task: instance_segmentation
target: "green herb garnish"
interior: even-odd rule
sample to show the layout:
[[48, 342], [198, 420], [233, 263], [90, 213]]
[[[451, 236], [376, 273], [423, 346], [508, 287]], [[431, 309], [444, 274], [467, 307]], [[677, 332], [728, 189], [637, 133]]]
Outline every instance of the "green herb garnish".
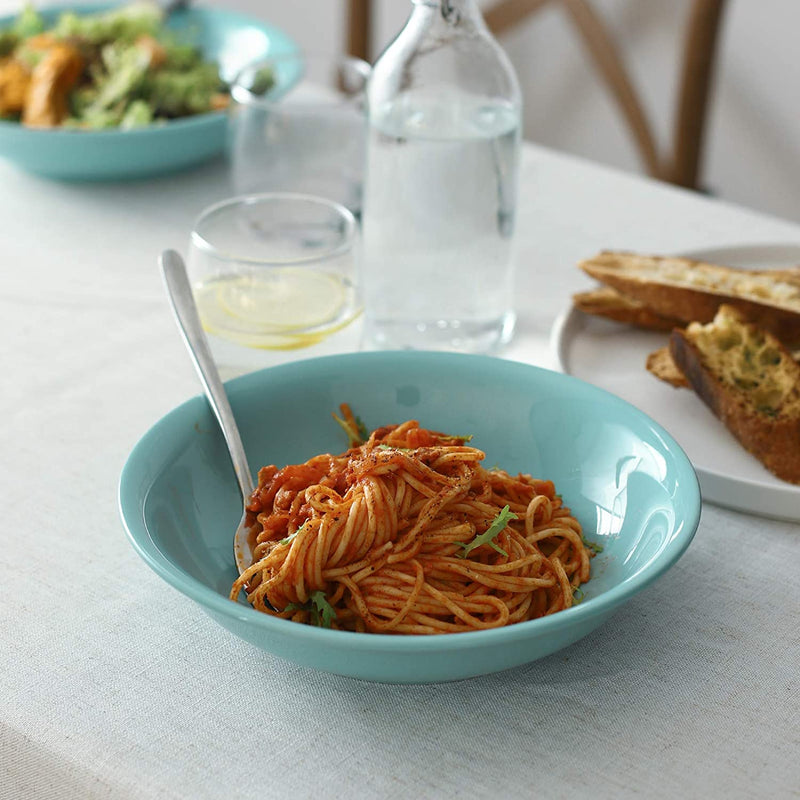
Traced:
[[453, 440], [461, 442], [465, 444], [471, 441], [475, 437], [471, 434], [467, 435], [447, 435], [442, 437], [443, 440]]
[[583, 537], [582, 540], [583, 545], [594, 553], [597, 554], [602, 553], [604, 549], [603, 545], [598, 543], [592, 542]]
[[296, 536], [303, 530], [305, 523], [302, 524], [295, 532], [284, 538], [279, 541], [279, 544], [288, 544], [293, 541]]
[[285, 611], [291, 611], [302, 610], [309, 613], [311, 624], [319, 627], [330, 628], [332, 623], [336, 618], [336, 613], [334, 609], [328, 601], [323, 591], [317, 590], [310, 595], [310, 599], [306, 604], [291, 603], [286, 606]]
[[476, 536], [470, 543], [455, 542], [463, 548], [463, 552], [458, 554], [459, 557], [466, 558], [471, 551], [481, 546], [486, 544], [490, 546], [499, 553], [506, 557], [509, 555], [494, 542], [494, 538], [507, 526], [510, 520], [517, 519], [517, 515], [510, 511], [507, 504], [498, 514], [484, 533]]
[[585, 594], [580, 586], [573, 588], [573, 605], [579, 604], [584, 600]]
[[352, 420], [346, 420], [333, 413], [333, 417], [346, 433], [350, 447], [356, 447], [364, 443], [369, 437], [369, 433], [366, 427], [360, 418], [356, 417]]
[[[312, 593], [311, 600], [316, 611], [316, 624], [322, 627], [330, 628], [332, 623], [336, 618], [336, 613], [334, 609], [330, 604], [323, 591], [319, 590]], [[312, 610], [312, 616], [315, 614]]]

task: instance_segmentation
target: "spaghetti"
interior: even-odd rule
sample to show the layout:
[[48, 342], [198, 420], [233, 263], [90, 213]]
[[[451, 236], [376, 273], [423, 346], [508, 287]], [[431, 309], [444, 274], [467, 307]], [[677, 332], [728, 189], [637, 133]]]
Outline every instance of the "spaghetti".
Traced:
[[345, 630], [400, 634], [429, 634], [471, 631], [498, 627], [555, 613], [573, 605], [573, 592], [589, 578], [592, 549], [583, 542], [581, 526], [556, 493], [552, 482], [480, 466], [485, 453], [466, 444], [470, 437], [456, 437], [421, 428], [416, 421], [379, 428], [367, 437], [357, 435], [357, 422], [347, 406], [342, 406], [343, 425], [351, 437], [351, 447], [341, 455], [320, 454], [299, 465], [263, 467], [248, 506], [254, 554], [252, 565], [232, 585], [231, 600], [244, 590], [250, 603], [259, 611], [291, 620]]

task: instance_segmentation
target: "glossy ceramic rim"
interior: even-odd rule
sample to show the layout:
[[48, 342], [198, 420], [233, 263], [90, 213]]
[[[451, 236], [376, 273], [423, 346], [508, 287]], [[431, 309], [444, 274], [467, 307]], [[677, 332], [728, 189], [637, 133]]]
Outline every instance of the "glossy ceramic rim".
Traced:
[[664, 549], [637, 574], [617, 584], [596, 597], [588, 598], [578, 605], [550, 616], [495, 629], [436, 636], [414, 635], [368, 634], [322, 629], [266, 615], [247, 605], [230, 600], [184, 572], [166, 557], [151, 538], [140, 507], [128, 487], [141, 484], [141, 467], [137, 464], [138, 454], [176, 425], [181, 425], [188, 407], [206, 403], [202, 395], [192, 398], [165, 415], [140, 439], [125, 463], [119, 482], [118, 503], [126, 533], [132, 545], [146, 563], [166, 582], [213, 613], [255, 626], [265, 633], [289, 634], [322, 645], [348, 648], [353, 651], [391, 652], [411, 649], [420, 652], [455, 651], [492, 644], [499, 645], [526, 639], [607, 614], [658, 578], [676, 563], [692, 541], [700, 520], [701, 498], [696, 475], [687, 456], [666, 430], [648, 416], [617, 396], [567, 375], [521, 363], [482, 356], [404, 351], [383, 351], [322, 357], [268, 368], [230, 381], [226, 385], [234, 397], [239, 387], [263, 383], [268, 373], [272, 384], [283, 379], [293, 380], [305, 373], [308, 380], [313, 375], [317, 364], [381, 359], [428, 360], [432, 359], [461, 360], [466, 367], [487, 361], [507, 364], [510, 370], [521, 369], [530, 370], [532, 384], [542, 380], [562, 381], [577, 387], [581, 393], [613, 400], [657, 435], [673, 458], [686, 511], [681, 523]]

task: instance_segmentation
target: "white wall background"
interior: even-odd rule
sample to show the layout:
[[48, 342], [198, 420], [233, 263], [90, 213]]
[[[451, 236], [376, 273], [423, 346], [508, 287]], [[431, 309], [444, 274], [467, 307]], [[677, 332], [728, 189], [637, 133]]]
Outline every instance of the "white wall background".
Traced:
[[[796, 57], [800, 15], [799, 0], [729, 0], [721, 37], [716, 82], [706, 139], [706, 159], [701, 181], [715, 196], [800, 222], [800, 60]], [[609, 95], [593, 71], [581, 43], [557, 4], [534, 15], [502, 40], [520, 76], [525, 98], [525, 137], [536, 142], [628, 170], [641, 171], [638, 154]], [[670, 138], [682, 37], [690, 0], [594, 0], [622, 47], [660, 144], [665, 148]], [[284, 28], [309, 49], [332, 51], [344, 47], [344, 0], [228, 0], [229, 5], [263, 17]], [[378, 13], [373, 37], [377, 48], [384, 46], [402, 25], [410, 7], [410, 0], [376, 0]]]
[[[706, 157], [702, 180], [705, 187], [718, 197], [800, 222], [800, 59], [796, 58], [800, 15], [799, 0], [729, 0], [722, 33], [716, 84], [706, 142]], [[502, 40], [520, 76], [525, 98], [525, 137], [538, 143], [632, 171], [641, 171], [638, 155], [614, 105], [587, 59], [580, 41], [556, 3], [534, 15]], [[662, 147], [670, 137], [682, 32], [691, 0], [594, 0], [622, 47]], [[327, 53], [345, 48], [345, 0], [197, 0], [216, 3], [263, 18], [286, 30], [305, 48]], [[410, 10], [410, 0], [376, 0], [375, 46], [379, 51], [400, 28]], [[0, 13], [16, 12], [24, 0], [0, 0]], [[34, 0], [41, 6], [53, 0]], [[493, 0], [479, 0], [485, 8]]]

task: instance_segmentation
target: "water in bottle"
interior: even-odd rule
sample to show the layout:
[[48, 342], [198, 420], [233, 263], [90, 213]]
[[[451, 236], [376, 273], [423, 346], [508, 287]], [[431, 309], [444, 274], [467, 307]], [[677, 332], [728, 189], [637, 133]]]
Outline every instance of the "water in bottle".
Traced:
[[[443, 28], [454, 40], [436, 34], [438, 51], [424, 48], [421, 59], [432, 58], [431, 78], [410, 54], [413, 50], [402, 34], [376, 64], [369, 93], [369, 125], [363, 225], [366, 332], [369, 347], [443, 349], [471, 352], [490, 352], [510, 339], [514, 326], [512, 249], [520, 143], [520, 104], [515, 80], [497, 45], [490, 40], [474, 3], [449, 3], [461, 9], [457, 21], [448, 23], [440, 9], [418, 2], [432, 29]], [[475, 61], [485, 69], [475, 74], [467, 46], [476, 49]], [[488, 62], [502, 79], [485, 80]], [[420, 24], [410, 24], [416, 38], [420, 39]], [[399, 42], [402, 59], [392, 52]]]

